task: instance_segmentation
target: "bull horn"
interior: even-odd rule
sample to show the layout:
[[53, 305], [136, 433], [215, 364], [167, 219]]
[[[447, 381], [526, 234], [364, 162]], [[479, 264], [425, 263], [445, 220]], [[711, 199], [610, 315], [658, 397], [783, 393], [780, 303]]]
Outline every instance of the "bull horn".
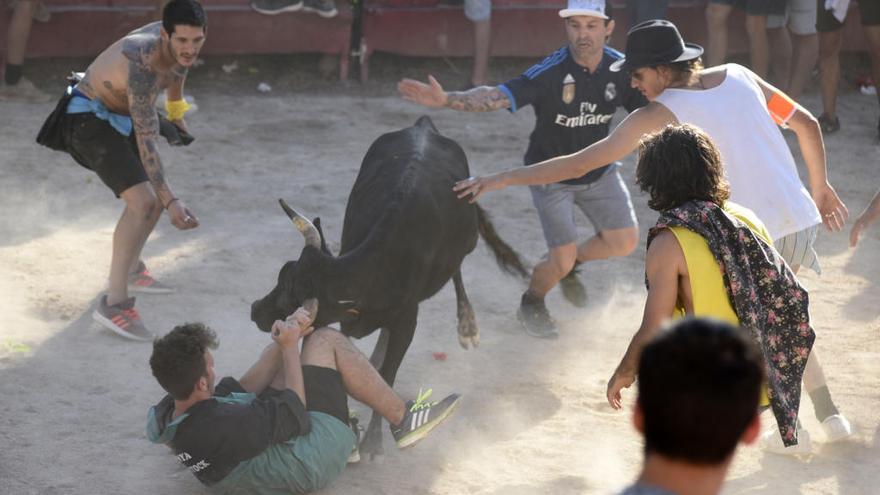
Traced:
[[318, 310], [318, 301], [315, 297], [304, 301], [302, 307], [308, 311], [313, 321], [316, 319]]
[[320, 235], [316, 227], [307, 219], [291, 208], [283, 199], [279, 199], [279, 202], [282, 208], [290, 219], [291, 219], [298, 231], [300, 231], [304, 237], [307, 245], [320, 249], [321, 247], [321, 242]]

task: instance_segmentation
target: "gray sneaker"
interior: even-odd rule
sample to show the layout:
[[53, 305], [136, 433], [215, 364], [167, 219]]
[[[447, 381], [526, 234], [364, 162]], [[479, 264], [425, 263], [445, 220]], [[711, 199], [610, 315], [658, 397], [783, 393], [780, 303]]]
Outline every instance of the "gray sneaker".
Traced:
[[128, 292], [151, 294], [168, 294], [176, 292], [176, 289], [161, 282], [155, 279], [146, 267], [144, 263], [140, 262], [136, 271], [129, 274], [128, 279]]
[[262, 14], [269, 15], [275, 15], [287, 12], [295, 12], [301, 10], [304, 4], [303, 0], [257, 0], [251, 3], [252, 9]]
[[528, 302], [524, 300], [518, 310], [517, 315], [519, 320], [522, 324], [526, 333], [531, 336], [539, 338], [552, 339], [558, 338], [558, 332], [554, 321], [550, 315], [543, 301], [539, 302]]
[[95, 321], [119, 335], [128, 339], [145, 342], [151, 342], [155, 339], [156, 335], [148, 330], [143, 323], [138, 313], [134, 308], [135, 298], [132, 297], [120, 303], [113, 305], [108, 305], [106, 295], [103, 295], [100, 301], [92, 316]]
[[324, 18], [330, 18], [335, 17], [338, 13], [334, 0], [304, 0], [303, 10], [307, 12], [313, 12]]
[[587, 296], [585, 288], [578, 276], [579, 270], [576, 265], [559, 283], [561, 289], [566, 300], [576, 307], [583, 308], [587, 306]]
[[392, 434], [399, 449], [411, 447], [424, 438], [434, 429], [447, 419], [459, 403], [461, 396], [454, 393], [437, 402], [431, 402], [427, 400], [431, 393], [430, 389], [423, 394], [420, 390], [418, 398], [413, 401], [406, 401], [406, 411], [403, 419], [399, 425], [391, 425]]

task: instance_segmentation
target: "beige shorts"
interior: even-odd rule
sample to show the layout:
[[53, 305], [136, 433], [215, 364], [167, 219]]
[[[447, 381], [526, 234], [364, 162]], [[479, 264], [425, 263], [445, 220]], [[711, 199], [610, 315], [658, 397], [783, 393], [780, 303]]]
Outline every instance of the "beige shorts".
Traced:
[[774, 246], [778, 252], [790, 267], [798, 266], [814, 270], [817, 274], [821, 274], [821, 269], [814, 246], [817, 236], [820, 224], [817, 224], [774, 241]]

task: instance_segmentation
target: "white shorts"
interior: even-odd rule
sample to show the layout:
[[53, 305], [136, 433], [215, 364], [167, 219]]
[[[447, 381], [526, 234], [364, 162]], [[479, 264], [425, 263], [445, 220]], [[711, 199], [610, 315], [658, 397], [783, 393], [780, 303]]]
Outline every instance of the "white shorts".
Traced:
[[786, 13], [783, 15], [770, 15], [767, 19], [767, 29], [773, 29], [787, 26], [792, 33], [797, 35], [804, 36], [816, 34], [817, 4], [816, 0], [787, 0]]

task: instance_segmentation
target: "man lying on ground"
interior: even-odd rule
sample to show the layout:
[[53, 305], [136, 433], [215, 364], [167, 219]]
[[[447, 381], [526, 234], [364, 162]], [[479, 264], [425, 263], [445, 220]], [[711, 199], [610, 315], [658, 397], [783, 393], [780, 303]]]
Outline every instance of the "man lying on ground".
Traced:
[[392, 433], [399, 448], [411, 447], [447, 418], [457, 405], [461, 396], [453, 394], [438, 402], [426, 402], [428, 393], [406, 403], [389, 387], [363, 354], [358, 351], [344, 335], [331, 328], [314, 329], [311, 324], [315, 316], [301, 307], [285, 321], [276, 321], [272, 330], [273, 342], [266, 347], [257, 361], [239, 380], [226, 376], [215, 386], [214, 358], [210, 350], [218, 345], [215, 333], [202, 324], [188, 324], [177, 327], [155, 342], [150, 362], [153, 374], [168, 395], [150, 409], [147, 428], [148, 437], [152, 442], [168, 444], [182, 463], [190, 469], [202, 483], [221, 493], [281, 494], [314, 492], [328, 485], [340, 475], [356, 443], [356, 436], [350, 427], [346, 393], [377, 411], [392, 425]]

